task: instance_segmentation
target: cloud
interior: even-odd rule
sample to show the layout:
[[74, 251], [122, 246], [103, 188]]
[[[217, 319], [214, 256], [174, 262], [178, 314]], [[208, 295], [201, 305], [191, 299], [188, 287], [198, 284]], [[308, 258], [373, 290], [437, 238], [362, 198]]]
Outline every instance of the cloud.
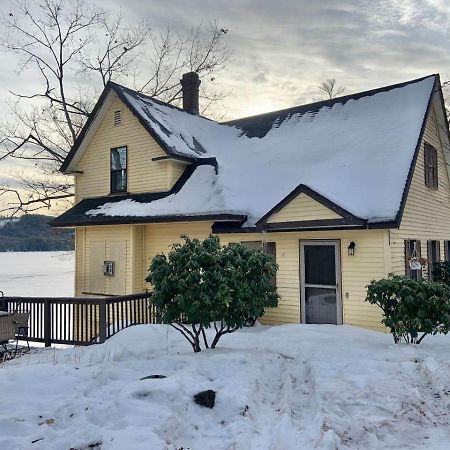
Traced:
[[[205, 24], [217, 18], [221, 25], [229, 29], [226, 39], [233, 55], [226, 70], [217, 74], [215, 84], [232, 94], [222, 103], [220, 112], [230, 119], [248, 114], [250, 103], [262, 108], [282, 108], [313, 100], [317, 94], [317, 84], [328, 78], [335, 78], [340, 86], [345, 86], [348, 93], [411, 79], [431, 73], [441, 72], [445, 77], [450, 71], [450, 10], [447, 0], [330, 0], [324, 2], [305, 0], [285, 0], [278, 2], [270, 0], [173, 0], [169, 2], [161, 0], [97, 0], [98, 5], [121, 12], [130, 22], [147, 16], [155, 29], [164, 29], [169, 23], [174, 30], [185, 32], [201, 22]], [[27, 76], [18, 78], [12, 71], [14, 65], [9, 56], [0, 76], [0, 96], [6, 97], [6, 89], [13, 89], [20, 83], [22, 89], [34, 81]]]
[[265, 74], [264, 73], [260, 73], [254, 77], [253, 80], [254, 83], [259, 84], [267, 83], [268, 80], [267, 79]]

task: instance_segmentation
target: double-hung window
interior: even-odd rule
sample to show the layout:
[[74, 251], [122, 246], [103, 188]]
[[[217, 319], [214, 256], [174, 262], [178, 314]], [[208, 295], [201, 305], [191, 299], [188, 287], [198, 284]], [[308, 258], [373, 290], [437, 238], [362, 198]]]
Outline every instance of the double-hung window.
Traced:
[[122, 146], [124, 147], [111, 148], [110, 173], [110, 193], [121, 193], [127, 191], [127, 146]]

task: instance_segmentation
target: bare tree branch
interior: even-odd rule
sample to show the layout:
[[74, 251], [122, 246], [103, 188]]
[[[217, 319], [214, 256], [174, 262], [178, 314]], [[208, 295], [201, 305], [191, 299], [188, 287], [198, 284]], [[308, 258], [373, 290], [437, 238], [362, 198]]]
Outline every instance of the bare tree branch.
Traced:
[[324, 99], [332, 99], [339, 96], [340, 95], [345, 91], [345, 87], [341, 87], [336, 85], [336, 79], [332, 78], [333, 79], [327, 79], [327, 80], [320, 83], [317, 87], [321, 93]]
[[[196, 71], [203, 80], [201, 96], [205, 101], [202, 113], [227, 94], [212, 87], [215, 73], [225, 67], [230, 55], [222, 40], [228, 31], [215, 22], [208, 27], [198, 26], [185, 36], [178, 34], [168, 27], [163, 33], [151, 29], [148, 21], [144, 20], [132, 26], [125, 25], [121, 15], [111, 16], [105, 11], [92, 6], [88, 0], [18, 0], [9, 12], [1, 18], [6, 32], [0, 44], [18, 57], [18, 74], [28, 71], [36, 74], [34, 87], [28, 92], [11, 92], [10, 112], [7, 119], [0, 123], [0, 161], [13, 160], [29, 161], [46, 174], [44, 181], [19, 179], [21, 189], [0, 186], [0, 197], [9, 199], [5, 207], [0, 206], [0, 213], [17, 214], [50, 207], [54, 201], [71, 198], [73, 189], [71, 183], [53, 183], [54, 177], [91, 112], [100, 90], [110, 81], [122, 82], [131, 76], [136, 86], [140, 85], [141, 91], [171, 103], [178, 103], [181, 99], [180, 78], [185, 71]], [[82, 87], [72, 76], [77, 75], [89, 87]]]

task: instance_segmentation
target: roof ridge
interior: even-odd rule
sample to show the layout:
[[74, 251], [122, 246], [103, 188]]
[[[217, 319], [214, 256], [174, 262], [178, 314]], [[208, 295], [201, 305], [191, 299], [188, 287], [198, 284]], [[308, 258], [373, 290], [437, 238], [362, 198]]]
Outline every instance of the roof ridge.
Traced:
[[117, 88], [121, 89], [132, 95], [137, 95], [149, 100], [161, 106], [168, 107], [175, 110], [188, 114], [192, 116], [207, 120], [209, 121], [219, 123], [200, 114], [194, 114], [190, 112], [185, 110], [181, 107], [165, 102], [157, 98], [143, 93], [136, 90], [115, 82], [110, 81], [106, 84], [110, 84], [110, 85], [114, 91], [116, 87]]
[[344, 103], [353, 99], [359, 99], [368, 96], [374, 95], [378, 93], [385, 92], [419, 82], [432, 77], [439, 78], [439, 74], [431, 74], [419, 78], [407, 81], [372, 89], [358, 92], [330, 99], [307, 103], [293, 106], [281, 109], [250, 116], [247, 116], [222, 122], [218, 124], [227, 125], [233, 125], [237, 122], [244, 120], [256, 118], [262, 118], [277, 114], [287, 113], [300, 108], [305, 112], [319, 109], [325, 106], [331, 106], [337, 103]]

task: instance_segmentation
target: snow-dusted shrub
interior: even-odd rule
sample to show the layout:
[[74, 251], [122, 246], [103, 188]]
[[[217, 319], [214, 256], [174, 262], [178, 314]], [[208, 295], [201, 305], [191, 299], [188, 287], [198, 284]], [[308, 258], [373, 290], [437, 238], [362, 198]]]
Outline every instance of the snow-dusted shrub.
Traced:
[[[276, 273], [277, 266], [272, 257], [259, 250], [235, 243], [221, 246], [218, 236], [211, 236], [202, 241], [182, 236], [184, 244], [174, 244], [168, 255], [160, 254], [154, 257], [151, 263], [147, 279], [154, 287], [152, 301], [156, 307], [160, 320], [173, 326], [189, 341], [195, 352], [201, 351], [201, 339], [206, 348], [215, 348], [221, 336], [233, 332], [242, 327], [250, 320], [261, 316], [267, 307], [276, 307], [278, 303], [278, 295], [271, 281]], [[208, 340], [207, 328], [212, 328], [212, 342]]]
[[379, 306], [383, 312], [383, 318], [382, 323], [388, 327], [396, 343], [400, 342], [403, 338], [405, 342], [419, 344], [427, 334], [447, 334], [450, 329], [450, 287], [442, 283], [412, 280], [399, 276], [391, 275], [389, 278], [371, 282], [367, 287], [367, 294], [366, 301]]

